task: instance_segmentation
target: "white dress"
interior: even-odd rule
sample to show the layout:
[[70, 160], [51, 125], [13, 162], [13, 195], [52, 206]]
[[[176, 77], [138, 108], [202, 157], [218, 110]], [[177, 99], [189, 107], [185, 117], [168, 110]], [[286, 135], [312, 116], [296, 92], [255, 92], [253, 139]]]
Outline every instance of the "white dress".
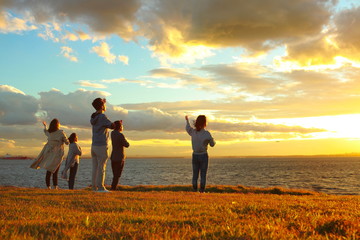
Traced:
[[59, 167], [63, 160], [64, 152], [64, 144], [69, 144], [68, 137], [67, 139], [66, 134], [62, 131], [64, 130], [58, 130], [54, 132], [50, 133], [46, 130], [44, 130], [46, 136], [47, 134], [48, 138], [48, 141], [44, 146], [42, 150], [30, 167], [36, 169], [43, 168], [51, 172], [55, 172], [58, 167]]

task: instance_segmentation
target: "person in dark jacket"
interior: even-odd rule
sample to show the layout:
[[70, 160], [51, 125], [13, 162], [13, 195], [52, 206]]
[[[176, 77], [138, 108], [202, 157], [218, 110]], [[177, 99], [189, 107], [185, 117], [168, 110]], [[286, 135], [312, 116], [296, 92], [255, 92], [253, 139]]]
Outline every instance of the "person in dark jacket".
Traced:
[[124, 167], [125, 161], [125, 157], [124, 147], [128, 148], [130, 145], [123, 134], [124, 133], [121, 133], [123, 129], [122, 120], [118, 121], [114, 122], [115, 127], [113, 131], [111, 132], [112, 148], [112, 152], [110, 157], [111, 161], [111, 165], [113, 174], [113, 178], [111, 188], [111, 190], [116, 190], [116, 188], [118, 184]]

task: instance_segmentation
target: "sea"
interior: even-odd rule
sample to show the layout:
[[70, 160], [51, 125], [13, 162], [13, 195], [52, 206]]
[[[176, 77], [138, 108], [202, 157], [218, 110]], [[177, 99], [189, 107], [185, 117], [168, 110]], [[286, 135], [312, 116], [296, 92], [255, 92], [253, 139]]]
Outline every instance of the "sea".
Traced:
[[[281, 187], [295, 189], [304, 189], [328, 194], [341, 195], [360, 195], [360, 157], [238, 157], [240, 158], [231, 157], [227, 158], [210, 158], [207, 179], [207, 185], [236, 185], [262, 187]], [[135, 186], [140, 185], [191, 185], [192, 171], [191, 158], [127, 158], [120, 181], [121, 185]], [[37, 170], [29, 168], [33, 160], [10, 160], [0, 159], [0, 186], [9, 186], [45, 188], [45, 176], [46, 172], [43, 168]], [[87, 187], [91, 184], [92, 164], [92, 159], [82, 159], [76, 176], [75, 189], [81, 189]], [[111, 164], [108, 160], [105, 183], [110, 186], [112, 179]], [[61, 178], [59, 173], [59, 187], [67, 190], [67, 182]], [[60, 170], [64, 168], [64, 162]]]

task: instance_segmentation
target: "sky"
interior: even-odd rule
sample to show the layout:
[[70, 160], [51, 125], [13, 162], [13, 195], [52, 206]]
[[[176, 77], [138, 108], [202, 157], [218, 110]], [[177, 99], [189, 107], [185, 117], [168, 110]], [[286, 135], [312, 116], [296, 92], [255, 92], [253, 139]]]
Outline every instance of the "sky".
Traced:
[[58, 118], [66, 134], [77, 133], [85, 156], [90, 156], [91, 136], [90, 116], [94, 111], [91, 103], [96, 97], [107, 98], [107, 115], [111, 121], [123, 120], [124, 134], [130, 143], [130, 148], [126, 150], [128, 157], [190, 157], [192, 152], [190, 138], [185, 131], [185, 115], [189, 115], [191, 122], [201, 113], [207, 116], [209, 130], [218, 144], [208, 152], [213, 157], [236, 156], [347, 154], [360, 153], [360, 2], [355, 0], [182, 0], [85, 0], [48, 1], [44, 0], [0, 0], [0, 154], [23, 155], [36, 157], [47, 140], [43, 132], [42, 122]]

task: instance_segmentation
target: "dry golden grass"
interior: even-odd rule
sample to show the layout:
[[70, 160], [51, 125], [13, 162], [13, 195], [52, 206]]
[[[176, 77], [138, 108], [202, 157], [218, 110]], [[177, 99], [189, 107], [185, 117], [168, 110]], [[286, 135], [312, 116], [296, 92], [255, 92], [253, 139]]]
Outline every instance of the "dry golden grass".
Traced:
[[117, 191], [109, 193], [99, 193], [93, 192], [88, 189], [71, 191], [67, 190], [48, 190], [32, 188], [0, 187], [0, 239], [360, 239], [360, 196], [337, 196], [313, 193], [305, 191], [289, 190], [276, 188], [268, 189], [247, 188], [240, 186], [208, 186], [209, 193], [203, 194], [190, 192], [190, 186], [139, 186], [135, 187], [124, 187]]

